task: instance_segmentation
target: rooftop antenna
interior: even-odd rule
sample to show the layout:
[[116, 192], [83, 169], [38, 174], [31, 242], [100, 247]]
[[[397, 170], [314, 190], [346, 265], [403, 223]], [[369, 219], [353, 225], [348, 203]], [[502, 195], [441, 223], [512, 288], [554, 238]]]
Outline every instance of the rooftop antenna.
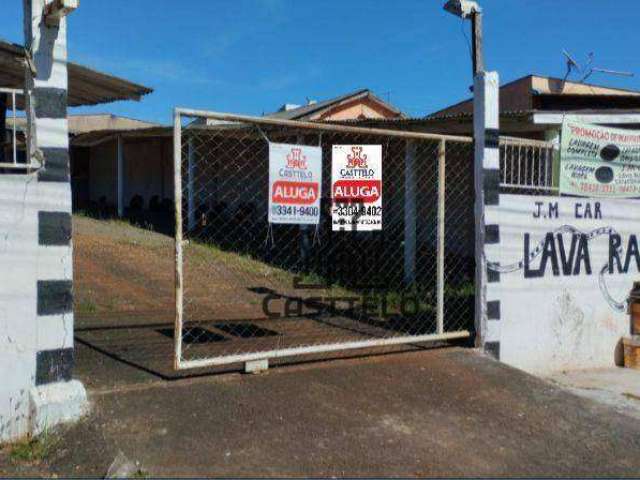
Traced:
[[589, 77], [595, 73], [602, 73], [612, 75], [628, 77], [632, 77], [635, 75], [630, 72], [599, 68], [600, 67], [592, 67], [593, 62], [594, 58], [594, 53], [590, 52], [588, 57], [588, 61], [584, 70], [584, 75], [580, 81], [580, 83], [585, 82]]
[[581, 83], [585, 82], [591, 76], [596, 73], [628, 77], [632, 77], [635, 75], [631, 72], [606, 69], [592, 66], [594, 61], [594, 53], [590, 52], [588, 55], [587, 61], [583, 69], [565, 49], [561, 53], [566, 57], [567, 71], [563, 80], [564, 83], [574, 71], [581, 74], [582, 76], [578, 82]]
[[601, 73], [611, 75], [627, 77], [634, 77], [634, 73], [625, 71], [620, 71], [595, 67], [592, 67], [588, 72], [582, 79], [581, 82], [586, 81], [592, 74], [597, 73]]
[[582, 69], [578, 63], [574, 59], [564, 48], [562, 52], [566, 59], [567, 70], [563, 79], [563, 83], [567, 80], [574, 70], [576, 70], [581, 73]]

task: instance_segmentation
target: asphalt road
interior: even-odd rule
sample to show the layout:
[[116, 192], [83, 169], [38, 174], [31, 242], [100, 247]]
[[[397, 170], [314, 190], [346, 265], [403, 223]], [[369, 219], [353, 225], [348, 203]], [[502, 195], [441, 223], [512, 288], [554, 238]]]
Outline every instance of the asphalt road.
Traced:
[[637, 475], [640, 470], [640, 422], [593, 401], [572, 394], [552, 384], [496, 362], [470, 349], [447, 348], [427, 351], [278, 368], [257, 376], [231, 374], [170, 381], [148, 380], [138, 383], [130, 381], [90, 392], [94, 412], [85, 420], [63, 433], [58, 448], [42, 466], [43, 472], [61, 475], [104, 475], [119, 451], [151, 475], [286, 476], [381, 476], [612, 475]]

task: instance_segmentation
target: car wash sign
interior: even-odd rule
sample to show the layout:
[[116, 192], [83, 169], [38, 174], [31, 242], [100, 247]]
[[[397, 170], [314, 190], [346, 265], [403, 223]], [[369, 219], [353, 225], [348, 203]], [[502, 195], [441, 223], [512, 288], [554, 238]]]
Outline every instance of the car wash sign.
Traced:
[[269, 143], [269, 205], [268, 222], [276, 224], [319, 224], [320, 208], [322, 164], [322, 148], [298, 145]]
[[486, 219], [493, 227], [493, 241], [485, 245], [488, 275], [492, 280], [487, 283], [487, 299], [494, 309], [488, 315], [488, 334], [493, 336], [492, 341], [500, 341], [500, 360], [528, 371], [541, 373], [580, 368], [595, 368], [613, 366], [614, 352], [621, 337], [630, 334], [627, 299], [630, 290], [640, 274], [640, 229], [638, 223], [640, 204], [637, 200], [606, 198], [600, 199], [502, 194], [498, 206], [488, 206], [485, 212]]
[[373, 231], [382, 229], [382, 145], [333, 145], [332, 154], [332, 231]]
[[640, 197], [640, 131], [615, 129], [565, 120], [562, 129], [560, 175], [560, 192], [566, 194], [596, 197], [614, 197], [621, 198]]

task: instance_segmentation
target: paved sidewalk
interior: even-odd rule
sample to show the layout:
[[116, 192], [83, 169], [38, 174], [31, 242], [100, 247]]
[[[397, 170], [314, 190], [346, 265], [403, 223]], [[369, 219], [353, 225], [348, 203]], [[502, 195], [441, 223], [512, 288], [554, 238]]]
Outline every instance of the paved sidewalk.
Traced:
[[561, 385], [578, 395], [595, 400], [610, 406], [620, 412], [635, 417], [640, 421], [640, 371], [626, 368], [614, 367], [605, 369], [594, 369], [559, 373], [548, 377], [552, 381]]

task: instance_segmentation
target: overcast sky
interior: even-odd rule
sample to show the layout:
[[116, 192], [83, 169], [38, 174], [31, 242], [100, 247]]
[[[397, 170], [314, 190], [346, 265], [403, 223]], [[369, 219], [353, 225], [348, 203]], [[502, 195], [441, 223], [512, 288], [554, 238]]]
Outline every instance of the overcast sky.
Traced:
[[[69, 59], [152, 87], [156, 91], [141, 102], [121, 102], [82, 110], [108, 112], [168, 123], [174, 106], [254, 114], [275, 111], [282, 103], [304, 103], [307, 98], [320, 100], [366, 87], [412, 116], [421, 116], [468, 97], [471, 74], [468, 25], [441, 10], [444, 0], [81, 0], [81, 7], [69, 18]], [[530, 73], [563, 77], [565, 70], [561, 49], [566, 48], [582, 63], [594, 51], [596, 67], [635, 71], [638, 77], [630, 79], [596, 75], [589, 81], [640, 89], [640, 1], [633, 0], [481, 0], [485, 14], [486, 67], [498, 70], [503, 83]], [[16, 43], [23, 43], [21, 0], [3, 0], [3, 14], [0, 18], [1, 36]]]

